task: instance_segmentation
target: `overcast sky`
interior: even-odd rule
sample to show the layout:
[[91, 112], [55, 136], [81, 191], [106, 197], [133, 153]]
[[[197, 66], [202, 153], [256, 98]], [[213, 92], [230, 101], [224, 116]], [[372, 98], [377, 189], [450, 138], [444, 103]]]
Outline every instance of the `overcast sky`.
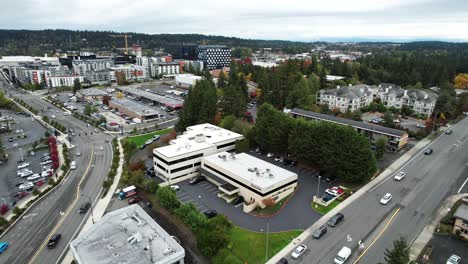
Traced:
[[163, 0], [18, 0], [10, 1], [2, 0], [0, 12], [0, 29], [55, 29], [106, 30], [148, 33], [195, 33], [241, 37], [246, 38], [295, 40], [308, 41], [337, 39], [414, 40], [431, 40], [468, 41], [468, 0], [288, 0], [173, 0], [169, 1]]

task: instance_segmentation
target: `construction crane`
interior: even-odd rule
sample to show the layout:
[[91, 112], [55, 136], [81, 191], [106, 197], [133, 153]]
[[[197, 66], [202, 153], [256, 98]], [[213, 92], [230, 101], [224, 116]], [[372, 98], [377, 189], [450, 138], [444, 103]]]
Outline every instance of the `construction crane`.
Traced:
[[128, 38], [132, 36], [130, 35], [129, 35], [126, 33], [119, 35], [109, 35], [112, 37], [117, 37], [124, 38], [125, 40], [125, 50], [124, 54], [128, 55]]

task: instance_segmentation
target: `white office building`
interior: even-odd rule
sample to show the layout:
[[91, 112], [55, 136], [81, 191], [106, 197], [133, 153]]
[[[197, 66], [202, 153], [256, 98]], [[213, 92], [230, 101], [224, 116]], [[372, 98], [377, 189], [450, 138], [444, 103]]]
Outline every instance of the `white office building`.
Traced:
[[176, 85], [185, 88], [187, 88], [191, 86], [194, 86], [196, 82], [202, 79], [202, 77], [191, 74], [177, 74], [175, 77], [175, 81]]
[[244, 139], [242, 135], [207, 123], [187, 127], [186, 131], [170, 142], [168, 146], [157, 148], [153, 150], [153, 158], [156, 175], [171, 184], [199, 175], [199, 169], [201, 165], [201, 161], [202, 157], [207, 156], [221, 152], [230, 151], [234, 151], [236, 146], [236, 141]]
[[150, 67], [151, 71], [151, 77], [155, 77], [163, 75], [175, 75], [180, 73], [180, 66], [179, 62], [152, 62]]
[[73, 254], [74, 259], [77, 264], [95, 264], [99, 263], [104, 264], [116, 263], [139, 264], [184, 264], [185, 249], [175, 241], [173, 237], [166, 232], [155, 220], [138, 205], [134, 204], [105, 214], [101, 219], [87, 229], [81, 232], [70, 244], [70, 248]]
[[265, 161], [244, 153], [235, 154], [226, 152], [219, 153], [202, 158], [201, 173], [210, 181], [217, 185], [219, 189], [218, 197], [230, 202], [238, 196], [244, 197], [244, 211], [249, 212], [258, 207], [265, 208], [264, 201], [273, 199], [276, 203], [291, 194], [296, 190], [297, 184], [297, 174]]

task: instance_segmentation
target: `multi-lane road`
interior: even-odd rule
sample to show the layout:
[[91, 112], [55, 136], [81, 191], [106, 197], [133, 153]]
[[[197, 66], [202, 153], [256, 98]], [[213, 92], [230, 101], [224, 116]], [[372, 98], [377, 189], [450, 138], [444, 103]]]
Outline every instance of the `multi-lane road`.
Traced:
[[[289, 253], [285, 257], [292, 263], [333, 263], [334, 258], [340, 249], [344, 246], [351, 248], [353, 253], [347, 263], [384, 263], [384, 249], [392, 248], [394, 240], [403, 237], [410, 243], [412, 243], [436, 210], [446, 198], [460, 191], [468, 176], [468, 117], [452, 128], [453, 134], [449, 135], [443, 134], [429, 145], [435, 152], [431, 155], [424, 155], [422, 151], [413, 157], [399, 169], [406, 172], [406, 177], [400, 182], [393, 180], [393, 174], [367, 191], [340, 211], [344, 214], [344, 221], [334, 228], [328, 227], [328, 232], [319, 240], [310, 237], [300, 243], [307, 244], [308, 250], [299, 260], [292, 260]], [[385, 193], [391, 193], [393, 198], [388, 205], [383, 205], [378, 202]], [[363, 246], [359, 248], [359, 241]]]
[[[93, 203], [99, 198], [103, 182], [111, 165], [112, 155], [112, 147], [110, 141], [106, 143], [104, 139], [111, 137], [101, 132], [96, 133], [93, 127], [88, 127], [87, 124], [69, 115], [65, 116], [61, 110], [43, 100], [39, 96], [22, 93], [8, 83], [0, 76], [0, 89], [11, 95], [19, 97], [37, 110], [44, 109], [39, 115], [55, 116], [55, 120], [68, 128], [72, 128], [76, 135], [71, 142], [76, 147], [70, 150], [69, 157], [77, 162], [77, 168], [71, 172], [61, 185], [33, 206], [0, 240], [10, 242], [10, 248], [0, 256], [0, 263], [56, 263], [65, 255], [70, 241], [80, 228], [87, 215], [77, 213], [80, 206], [90, 198]], [[46, 244], [49, 237], [55, 233], [62, 233], [62, 238], [55, 249], [47, 249]], [[75, 156], [76, 150], [81, 152], [81, 156]], [[102, 151], [98, 149], [101, 146], [105, 147]]]

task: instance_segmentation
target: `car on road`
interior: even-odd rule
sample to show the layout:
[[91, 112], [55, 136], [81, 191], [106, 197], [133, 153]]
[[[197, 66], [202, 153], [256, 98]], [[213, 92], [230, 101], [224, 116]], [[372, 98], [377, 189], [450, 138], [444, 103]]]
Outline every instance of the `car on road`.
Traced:
[[452, 254], [447, 261], [446, 264], [457, 264], [461, 263], [461, 257], [457, 255], [453, 254]]
[[390, 193], [387, 193], [381, 198], [380, 202], [381, 204], [386, 205], [389, 203], [392, 198], [392, 195]]
[[70, 165], [70, 169], [72, 170], [76, 169], [76, 162], [74, 161], [72, 161]]
[[303, 244], [299, 245], [291, 254], [291, 257], [294, 259], [298, 259], [299, 257], [303, 255], [307, 248], [307, 246]]
[[61, 238], [61, 234], [57, 234], [53, 235], [51, 239], [49, 241], [47, 245], [48, 248], [51, 249], [55, 248], [58, 243], [59, 242]]
[[181, 188], [177, 185], [171, 185], [170, 188], [175, 191], [179, 191], [180, 189]]
[[406, 173], [402, 171], [399, 172], [399, 173], [394, 176], [394, 180], [399, 181], [400, 181], [405, 177]]
[[351, 249], [345, 246], [338, 252], [338, 253], [334, 260], [334, 263], [337, 264], [341, 264], [345, 263], [348, 258], [350, 257], [352, 252]]
[[427, 127], [423, 124], [420, 124], [420, 123], [416, 125], [418, 128], [424, 128]]
[[51, 115], [51, 118], [54, 119], [57, 117], [55, 115]]
[[18, 169], [22, 169], [27, 167], [31, 164], [27, 163], [23, 163], [19, 165], [18, 164]]
[[0, 254], [1, 254], [9, 247], [9, 243], [7, 242], [0, 242]]
[[82, 214], [86, 213], [91, 206], [92, 205], [88, 202], [84, 203], [79, 209], [78, 211], [81, 215]]
[[453, 133], [453, 131], [451, 130], [447, 130], [446, 129], [445, 134], [449, 135]]
[[424, 153], [426, 155], [431, 155], [433, 153], [433, 149], [431, 148], [429, 148], [425, 150]]
[[335, 214], [331, 219], [330, 217], [330, 219], [327, 223], [330, 227], [334, 227], [340, 223], [344, 218], [344, 215], [340, 213]]
[[213, 210], [206, 210], [208, 211], [204, 211], [205, 216], [209, 219], [210, 219], [217, 216], [217, 211]]
[[143, 200], [141, 199], [143, 198], [138, 197], [134, 197], [130, 199], [129, 198], [128, 203], [129, 205], [137, 203]]
[[41, 162], [41, 165], [46, 165], [52, 163], [52, 160], [48, 160]]
[[76, 154], [76, 156], [81, 156], [81, 155], [80, 151], [77, 151]]
[[322, 236], [327, 232], [327, 228], [323, 225], [321, 226], [313, 232], [313, 238], [318, 239]]
[[34, 173], [34, 174], [28, 177], [27, 180], [29, 181], [33, 181], [42, 177], [37, 173]]
[[207, 179], [203, 176], [199, 176], [192, 178], [189, 182], [190, 185], [194, 185], [206, 180]]

